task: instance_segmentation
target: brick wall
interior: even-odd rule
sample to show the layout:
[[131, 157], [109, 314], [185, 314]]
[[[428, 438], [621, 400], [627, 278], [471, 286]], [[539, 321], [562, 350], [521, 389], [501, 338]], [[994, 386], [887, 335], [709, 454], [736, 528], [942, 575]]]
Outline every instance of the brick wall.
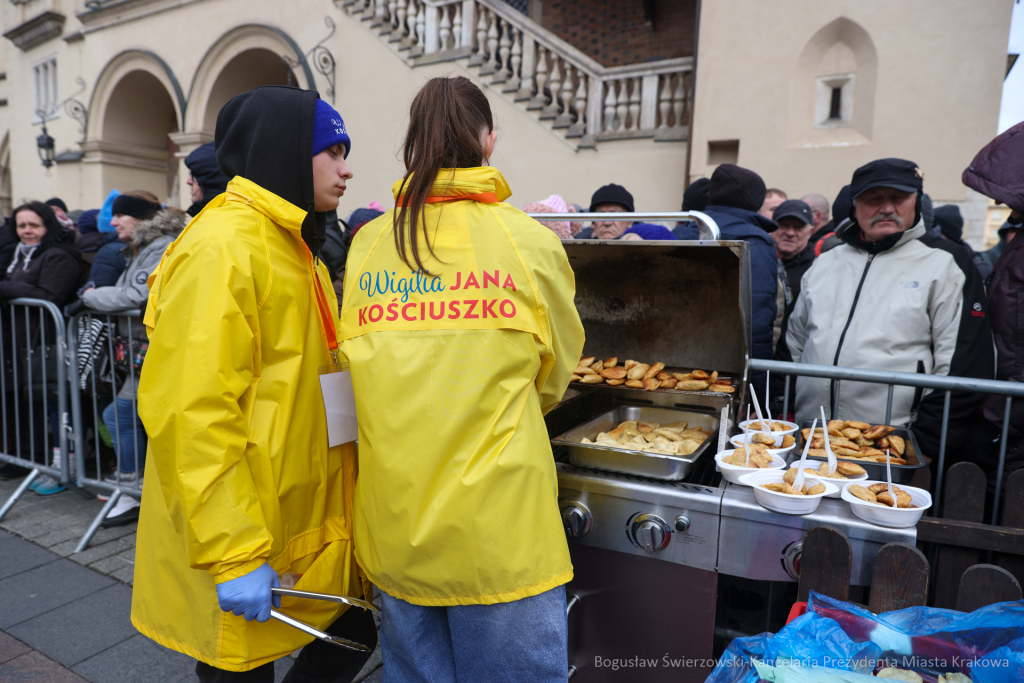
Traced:
[[542, 25], [606, 67], [625, 65], [693, 55], [695, 11], [696, 0], [655, 0], [655, 20], [652, 28], [645, 23], [642, 0], [543, 0]]

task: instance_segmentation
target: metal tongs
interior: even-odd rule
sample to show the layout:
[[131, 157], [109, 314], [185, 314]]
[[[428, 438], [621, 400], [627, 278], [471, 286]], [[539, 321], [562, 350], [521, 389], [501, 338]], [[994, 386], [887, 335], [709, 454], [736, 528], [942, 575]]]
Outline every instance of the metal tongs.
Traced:
[[[326, 633], [276, 610], [271, 609], [271, 617], [323, 641], [328, 642], [347, 649], [366, 652], [371, 652], [370, 648], [362, 644]], [[275, 595], [335, 602], [368, 610], [379, 611], [377, 607], [370, 602], [349, 597], [303, 591], [290, 588], [273, 588], [271, 593]]]

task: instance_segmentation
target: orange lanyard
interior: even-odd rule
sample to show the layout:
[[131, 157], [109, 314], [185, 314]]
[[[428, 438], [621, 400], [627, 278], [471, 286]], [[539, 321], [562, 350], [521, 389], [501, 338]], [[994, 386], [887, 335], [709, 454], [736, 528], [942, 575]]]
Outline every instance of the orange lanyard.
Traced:
[[326, 295], [323, 289], [319, 274], [315, 266], [311, 253], [307, 246], [307, 254], [313, 278], [316, 298], [324, 332], [326, 336], [330, 353], [335, 367], [339, 367], [338, 350], [339, 344], [337, 338], [335, 319], [331, 312]]

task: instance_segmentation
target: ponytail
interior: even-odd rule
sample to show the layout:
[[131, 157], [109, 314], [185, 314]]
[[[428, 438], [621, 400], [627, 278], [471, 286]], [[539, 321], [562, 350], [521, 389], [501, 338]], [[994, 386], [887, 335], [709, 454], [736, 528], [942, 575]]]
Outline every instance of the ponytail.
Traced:
[[486, 154], [482, 135], [493, 131], [493, 118], [487, 98], [482, 91], [467, 78], [459, 76], [454, 78], [439, 77], [429, 80], [416, 96], [411, 106], [409, 127], [404, 146], [404, 162], [407, 170], [398, 193], [398, 203], [393, 222], [395, 245], [400, 257], [411, 269], [430, 274], [424, 265], [420, 244], [420, 232], [430, 256], [435, 256], [427, 234], [424, 207], [432, 186], [442, 168], [470, 168], [479, 166]]

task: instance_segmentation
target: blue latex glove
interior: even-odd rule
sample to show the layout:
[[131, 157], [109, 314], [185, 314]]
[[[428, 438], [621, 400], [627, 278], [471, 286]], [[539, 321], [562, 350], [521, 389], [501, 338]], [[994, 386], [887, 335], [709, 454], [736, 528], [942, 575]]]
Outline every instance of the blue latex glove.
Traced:
[[271, 602], [274, 608], [280, 608], [280, 596], [272, 596], [271, 589], [280, 587], [278, 574], [266, 563], [245, 575], [218, 585], [217, 592], [220, 608], [226, 612], [230, 611], [237, 616], [242, 616], [249, 621], [255, 620], [265, 622], [270, 619]]

